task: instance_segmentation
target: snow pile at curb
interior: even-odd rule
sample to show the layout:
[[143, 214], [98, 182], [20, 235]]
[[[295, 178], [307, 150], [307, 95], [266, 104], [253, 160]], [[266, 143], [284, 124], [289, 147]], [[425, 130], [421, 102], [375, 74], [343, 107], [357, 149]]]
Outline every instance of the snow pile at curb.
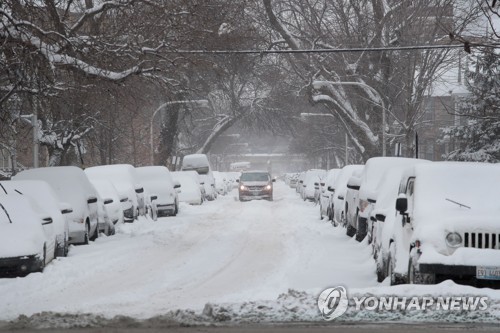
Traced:
[[[61, 314], [49, 312], [38, 313], [29, 317], [23, 315], [4, 325], [0, 322], [0, 328], [7, 327], [11, 329], [30, 328], [42, 329], [57, 328], [122, 327], [133, 328], [185, 326], [200, 325], [222, 325], [292, 323], [326, 323], [319, 312], [317, 306], [317, 298], [314, 294], [290, 289], [287, 293], [280, 294], [276, 300], [217, 304], [207, 303], [201, 312], [196, 312], [192, 310], [179, 310], [167, 312], [166, 314], [142, 320], [124, 316], [117, 316], [110, 318], [93, 314]], [[422, 311], [388, 310], [375, 311], [363, 310], [357, 311], [352, 297], [388, 296], [395, 295], [399, 297], [406, 294], [410, 286], [379, 288], [377, 292], [365, 290], [357, 290], [350, 295], [349, 307], [344, 315], [336, 319], [332, 323], [362, 323], [385, 322], [412, 323], [472, 323], [485, 324], [500, 323], [500, 291], [488, 289], [480, 290], [455, 284], [451, 282], [446, 282], [440, 285], [418, 288], [412, 287], [413, 295], [436, 297], [436, 289], [447, 290], [443, 295], [452, 295], [459, 288], [467, 294], [462, 292], [462, 296], [472, 296], [485, 295], [489, 297], [488, 309], [484, 310], [468, 311], [463, 310], [451, 311], [430, 309]], [[433, 288], [433, 293], [429, 292]]]

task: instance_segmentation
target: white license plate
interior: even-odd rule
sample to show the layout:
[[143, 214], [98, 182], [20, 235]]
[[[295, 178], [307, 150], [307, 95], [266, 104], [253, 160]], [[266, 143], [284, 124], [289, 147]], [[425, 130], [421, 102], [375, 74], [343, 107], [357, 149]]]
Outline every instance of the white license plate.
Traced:
[[477, 266], [476, 269], [476, 279], [495, 280], [500, 280], [500, 267], [498, 266]]

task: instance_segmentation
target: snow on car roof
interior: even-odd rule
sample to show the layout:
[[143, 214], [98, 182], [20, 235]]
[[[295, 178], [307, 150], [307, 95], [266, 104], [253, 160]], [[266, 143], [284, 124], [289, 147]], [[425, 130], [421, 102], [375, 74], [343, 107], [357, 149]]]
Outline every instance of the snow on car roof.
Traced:
[[136, 169], [138, 177], [140, 181], [151, 194], [162, 195], [160, 194], [167, 195], [173, 192], [173, 181], [170, 172], [167, 167], [161, 166], [149, 166], [145, 167], [140, 167]]
[[50, 167], [31, 169], [22, 171], [12, 178], [15, 180], [43, 180], [50, 184], [57, 195], [59, 200], [69, 203], [72, 207], [73, 211], [72, 215], [79, 216], [83, 214], [83, 212], [87, 210], [87, 199], [93, 196], [97, 196], [97, 193], [81, 168], [70, 166], [60, 166], [58, 167]]
[[386, 170], [392, 167], [401, 166], [411, 166], [418, 163], [427, 163], [430, 161], [424, 160], [411, 158], [395, 157], [374, 157], [376, 158], [371, 158], [366, 162], [365, 167], [361, 176], [360, 196], [365, 197], [364, 193], [373, 193], [378, 185], [382, 176]]
[[350, 177], [356, 172], [360, 172], [364, 169], [364, 165], [348, 165], [341, 169], [341, 170], [333, 185], [336, 195], [340, 195], [345, 193], [347, 189], [347, 184]]
[[182, 168], [193, 168], [204, 167], [209, 166], [209, 162], [207, 156], [204, 154], [190, 154], [192, 155], [188, 155], [184, 156], [182, 163]]

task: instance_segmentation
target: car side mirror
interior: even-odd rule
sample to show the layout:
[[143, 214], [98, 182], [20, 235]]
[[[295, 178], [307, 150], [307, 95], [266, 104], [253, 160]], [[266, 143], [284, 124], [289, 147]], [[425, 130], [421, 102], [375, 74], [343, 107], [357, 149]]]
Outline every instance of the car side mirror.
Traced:
[[46, 225], [54, 223], [53, 222], [53, 221], [51, 217], [45, 217], [47, 218], [43, 218], [42, 220], [42, 222], [43, 220], [42, 225]]
[[406, 197], [400, 197], [396, 199], [396, 210], [402, 215], [406, 214], [408, 207], [408, 201]]
[[236, 179], [236, 182], [239, 183], [241, 181], [238, 179]]
[[299, 183], [302, 184], [303, 184], [303, 180], [300, 180]]
[[97, 198], [95, 197], [90, 197], [89, 199], [88, 197], [87, 203], [89, 204], [93, 204], [97, 202]]
[[113, 199], [108, 199], [104, 200], [104, 205], [107, 205], [113, 203]]
[[272, 179], [272, 182], [276, 182], [276, 179]]
[[61, 210], [61, 214], [65, 215], [68, 214], [72, 213], [73, 212], [72, 208], [65, 208]]
[[334, 192], [335, 191], [333, 187], [332, 186], [328, 186], [327, 190], [330, 192]]
[[153, 201], [158, 199], [158, 196], [154, 195], [150, 197], [150, 200]]

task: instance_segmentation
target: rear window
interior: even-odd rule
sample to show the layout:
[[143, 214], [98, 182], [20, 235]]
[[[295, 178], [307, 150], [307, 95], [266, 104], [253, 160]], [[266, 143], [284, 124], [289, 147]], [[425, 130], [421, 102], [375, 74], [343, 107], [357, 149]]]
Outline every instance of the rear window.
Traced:
[[269, 181], [269, 174], [265, 173], [242, 173], [240, 180], [243, 181]]

